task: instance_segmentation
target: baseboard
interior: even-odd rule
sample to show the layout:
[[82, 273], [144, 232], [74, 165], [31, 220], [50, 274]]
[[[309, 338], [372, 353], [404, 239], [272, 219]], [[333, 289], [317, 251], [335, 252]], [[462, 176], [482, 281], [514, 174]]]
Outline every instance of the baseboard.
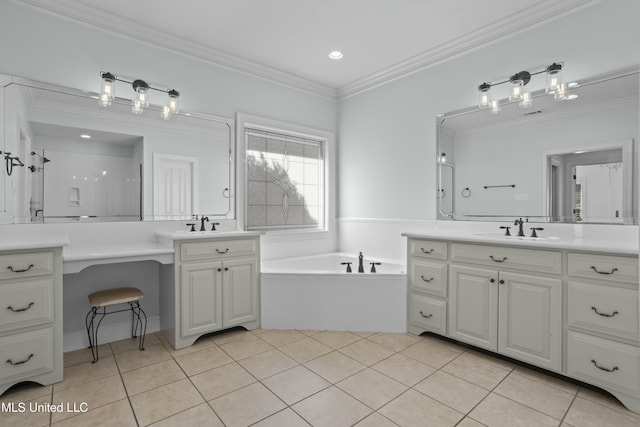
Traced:
[[[102, 325], [99, 330], [99, 344], [102, 344], [129, 338], [131, 337], [131, 321]], [[87, 330], [83, 330], [64, 334], [63, 339], [63, 351], [67, 352], [81, 349], [88, 348], [89, 344]], [[148, 334], [160, 331], [160, 316], [155, 316], [147, 318], [147, 328], [146, 333]]]

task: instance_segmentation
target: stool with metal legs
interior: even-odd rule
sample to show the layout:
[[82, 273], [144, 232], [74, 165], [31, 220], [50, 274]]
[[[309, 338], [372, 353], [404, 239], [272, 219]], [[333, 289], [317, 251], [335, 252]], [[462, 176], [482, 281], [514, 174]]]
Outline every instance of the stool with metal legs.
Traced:
[[[132, 337], [139, 337], [139, 350], [144, 351], [144, 342], [146, 331], [147, 320], [145, 312], [141, 309], [139, 301], [144, 295], [139, 289], [131, 287], [125, 287], [100, 291], [90, 294], [88, 298], [91, 308], [87, 314], [85, 319], [89, 341], [89, 345], [92, 351], [93, 363], [98, 362], [98, 343], [97, 334], [99, 326], [106, 315], [130, 310], [132, 313]], [[119, 304], [128, 304], [129, 307], [117, 310], [107, 311], [107, 307]], [[96, 321], [97, 315], [101, 317]]]

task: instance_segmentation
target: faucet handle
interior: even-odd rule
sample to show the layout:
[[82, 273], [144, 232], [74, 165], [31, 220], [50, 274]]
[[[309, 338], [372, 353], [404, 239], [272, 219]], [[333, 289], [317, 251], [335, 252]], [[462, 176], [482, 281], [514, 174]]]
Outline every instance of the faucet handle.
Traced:
[[351, 273], [352, 271], [351, 266], [352, 262], [341, 262], [341, 265], [347, 265], [346, 271], [347, 273]]
[[216, 231], [216, 225], [220, 225], [220, 223], [218, 222], [214, 222], [216, 223], [212, 223], [211, 231]]
[[379, 262], [370, 262], [371, 266], [371, 268], [370, 272], [372, 273], [376, 273], [376, 269], [375, 267], [376, 265], [380, 265], [383, 263]]
[[195, 223], [188, 223], [185, 225], [190, 226], [191, 226], [190, 232], [191, 230], [191, 232], [195, 232], [196, 231], [195, 228]]
[[531, 227], [532, 232], [531, 237], [533, 238], [537, 238], [538, 236], [536, 231], [541, 231], [545, 229], [541, 227]]
[[506, 229], [505, 236], [511, 236], [510, 229], [512, 227], [506, 226], [501, 226], [498, 228], [502, 229]]

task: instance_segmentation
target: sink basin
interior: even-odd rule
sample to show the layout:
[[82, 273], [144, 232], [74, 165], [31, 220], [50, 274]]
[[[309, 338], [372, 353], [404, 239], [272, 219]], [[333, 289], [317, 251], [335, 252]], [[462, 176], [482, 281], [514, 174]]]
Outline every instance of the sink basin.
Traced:
[[485, 237], [495, 239], [513, 240], [536, 241], [543, 241], [558, 240], [558, 237], [548, 236], [540, 236], [536, 237], [524, 236], [516, 236], [512, 235], [507, 237], [504, 233], [474, 233], [474, 236]]

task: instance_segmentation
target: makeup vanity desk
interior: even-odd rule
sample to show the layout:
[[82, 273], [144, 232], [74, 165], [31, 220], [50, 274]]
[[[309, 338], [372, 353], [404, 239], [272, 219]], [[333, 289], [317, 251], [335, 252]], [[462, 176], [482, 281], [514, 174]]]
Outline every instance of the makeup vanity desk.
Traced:
[[160, 263], [160, 300], [161, 328], [175, 348], [190, 346], [200, 335], [234, 326], [243, 326], [250, 330], [259, 327], [259, 288], [260, 232], [220, 232], [155, 232], [156, 241], [97, 244], [71, 244], [67, 237], [15, 238], [0, 243], [0, 314], [0, 360], [7, 362], [0, 365], [0, 395], [13, 385], [27, 380], [47, 385], [63, 381], [63, 274], [78, 273], [89, 266], [151, 260]]

